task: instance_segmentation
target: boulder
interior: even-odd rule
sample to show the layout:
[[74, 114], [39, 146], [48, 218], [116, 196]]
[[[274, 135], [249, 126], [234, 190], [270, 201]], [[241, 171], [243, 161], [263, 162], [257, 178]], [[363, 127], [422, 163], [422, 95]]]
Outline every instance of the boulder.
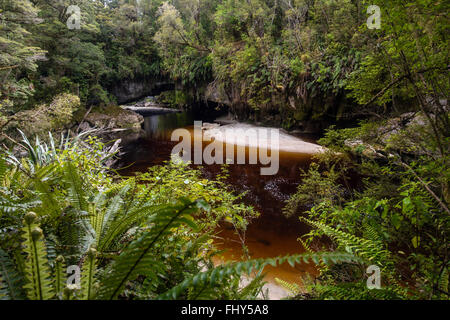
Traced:
[[114, 112], [104, 113], [96, 112], [92, 112], [87, 115], [85, 120], [93, 127], [109, 129], [130, 129], [134, 131], [141, 131], [141, 126], [144, 121], [143, 116], [131, 111], [118, 108], [121, 111], [115, 110]]

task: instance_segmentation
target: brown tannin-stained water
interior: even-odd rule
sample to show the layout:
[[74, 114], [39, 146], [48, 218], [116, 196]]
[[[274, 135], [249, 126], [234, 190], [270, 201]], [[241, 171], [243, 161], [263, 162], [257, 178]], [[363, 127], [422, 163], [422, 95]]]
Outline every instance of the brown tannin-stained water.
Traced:
[[[283, 215], [282, 210], [290, 196], [295, 192], [300, 180], [300, 169], [307, 170], [311, 160], [311, 154], [287, 152], [279, 152], [279, 170], [276, 175], [264, 176], [260, 174], [261, 165], [243, 165], [233, 164], [228, 166], [229, 175], [228, 182], [238, 194], [247, 192], [243, 199], [245, 204], [253, 206], [260, 213], [260, 217], [253, 219], [245, 233], [245, 242], [251, 258], [275, 257], [290, 254], [297, 254], [305, 251], [303, 247], [297, 240], [300, 236], [308, 232], [309, 228], [296, 217], [287, 218]], [[123, 160], [123, 166], [130, 166], [121, 172], [129, 175], [135, 172], [145, 172], [149, 167], [161, 164], [169, 159], [173, 148], [178, 142], [169, 141], [173, 130], [179, 128], [186, 128], [192, 131], [194, 118], [191, 114], [186, 112], [152, 116], [145, 118], [144, 128], [147, 135], [125, 147], [126, 155]], [[243, 256], [241, 241], [230, 224], [224, 222], [217, 234], [216, 246], [224, 251], [215, 262], [234, 260], [240, 260]], [[301, 284], [301, 277], [307, 274], [316, 275], [317, 271], [312, 264], [304, 264], [298, 265], [294, 268], [286, 263], [276, 267], [267, 266], [264, 271], [267, 275], [265, 279], [270, 283], [275, 283], [274, 279], [278, 278], [291, 283]], [[220, 171], [220, 165], [204, 165], [200, 167], [205, 178], [214, 178]]]

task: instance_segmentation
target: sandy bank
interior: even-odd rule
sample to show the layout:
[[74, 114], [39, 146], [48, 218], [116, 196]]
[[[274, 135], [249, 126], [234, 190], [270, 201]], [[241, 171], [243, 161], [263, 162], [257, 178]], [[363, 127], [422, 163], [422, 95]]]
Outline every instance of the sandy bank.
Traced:
[[[253, 148], [267, 148], [269, 145], [269, 149], [283, 152], [287, 152], [307, 154], [317, 154], [325, 151], [326, 149], [322, 146], [304, 141], [301, 139], [288, 134], [276, 128], [260, 127], [249, 124], [237, 123], [204, 130], [204, 137], [208, 139], [214, 138], [217, 141], [228, 144], [242, 145], [246, 145]], [[278, 131], [278, 143], [274, 133], [274, 129]]]

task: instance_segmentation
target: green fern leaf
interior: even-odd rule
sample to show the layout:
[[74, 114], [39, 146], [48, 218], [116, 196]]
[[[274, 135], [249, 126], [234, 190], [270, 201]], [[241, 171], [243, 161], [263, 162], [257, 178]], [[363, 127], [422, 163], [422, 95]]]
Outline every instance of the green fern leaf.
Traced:
[[98, 296], [101, 299], [115, 299], [122, 291], [125, 285], [128, 281], [133, 280], [139, 275], [143, 275], [155, 277], [158, 272], [163, 273], [165, 268], [163, 262], [153, 257], [151, 250], [159, 240], [165, 237], [171, 233], [170, 229], [178, 227], [183, 224], [187, 224], [196, 231], [197, 228], [190, 215], [197, 210], [198, 202], [192, 202], [183, 198], [178, 204], [161, 206], [157, 209], [157, 213], [150, 218], [149, 223], [153, 224], [150, 230], [129, 245], [114, 262], [111, 269], [103, 279], [102, 279]]
[[64, 179], [68, 186], [68, 195], [71, 201], [72, 205], [76, 208], [81, 211], [87, 211], [87, 203], [84, 185], [83, 184], [83, 180], [79, 174], [76, 167], [72, 163], [68, 162], [64, 165]]
[[67, 277], [66, 276], [64, 258], [63, 256], [58, 256], [55, 260], [55, 268], [54, 272], [55, 286], [56, 295], [57, 295], [59, 299], [62, 299], [63, 294], [63, 290], [66, 284]]
[[7, 253], [0, 249], [0, 299], [20, 300], [24, 298], [24, 294], [22, 288], [23, 280], [16, 268], [13, 262], [10, 258]]
[[291, 263], [296, 264], [303, 262], [316, 261], [318, 262], [323, 261], [334, 261], [335, 263], [344, 262], [362, 262], [362, 260], [352, 254], [339, 252], [324, 252], [322, 253], [307, 253], [282, 257], [265, 259], [257, 259], [240, 262], [229, 262], [207, 271], [201, 272], [191, 277], [186, 279], [181, 283], [158, 297], [160, 299], [176, 299], [186, 290], [191, 287], [206, 286], [214, 286], [228, 276], [233, 276], [250, 275], [253, 270], [261, 270], [267, 265], [279, 265], [285, 262], [291, 261]]
[[300, 292], [300, 286], [295, 283], [290, 283], [281, 279], [277, 278], [275, 278], [275, 280], [277, 283], [288, 291], [294, 296], [299, 294]]
[[94, 295], [95, 283], [95, 277], [97, 269], [97, 257], [96, 259], [97, 251], [92, 247], [88, 252], [85, 260], [83, 264], [81, 278], [81, 289], [82, 287], [81, 295], [83, 300], [87, 300], [91, 299]]
[[34, 222], [37, 217], [35, 213], [29, 212], [25, 218], [25, 227], [23, 228], [24, 236], [24, 250], [27, 254], [27, 258], [25, 262], [25, 277], [27, 281], [24, 287], [26, 289], [28, 298], [32, 300], [47, 300], [53, 298], [54, 294], [52, 284], [50, 280], [51, 275], [48, 263], [44, 240], [42, 239], [43, 235], [42, 231]]

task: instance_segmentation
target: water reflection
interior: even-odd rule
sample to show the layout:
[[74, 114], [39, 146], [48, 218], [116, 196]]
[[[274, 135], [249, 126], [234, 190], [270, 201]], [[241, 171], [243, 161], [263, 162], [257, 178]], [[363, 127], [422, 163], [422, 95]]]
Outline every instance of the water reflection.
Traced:
[[189, 112], [184, 112], [180, 113], [169, 113], [161, 115], [157, 115], [146, 117], [144, 119], [144, 130], [146, 133], [146, 138], [154, 140], [170, 140], [170, 135], [172, 131], [178, 128], [192, 125], [194, 122], [194, 115]]

